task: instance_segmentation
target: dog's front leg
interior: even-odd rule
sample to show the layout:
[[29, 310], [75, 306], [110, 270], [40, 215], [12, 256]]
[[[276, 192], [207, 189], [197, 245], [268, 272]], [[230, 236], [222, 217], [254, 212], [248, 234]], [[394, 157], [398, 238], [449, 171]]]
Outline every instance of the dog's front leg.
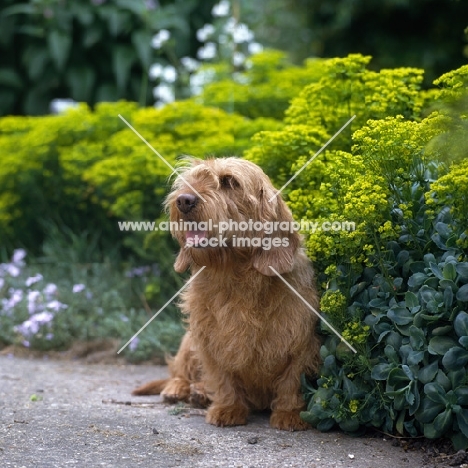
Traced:
[[242, 393], [233, 376], [226, 373], [221, 373], [219, 369], [215, 372], [210, 372], [210, 366], [204, 366], [206, 383], [214, 392], [213, 397], [213, 401], [207, 412], [206, 422], [220, 427], [242, 425], [246, 425], [249, 410]]
[[272, 411], [270, 419], [270, 425], [274, 428], [292, 431], [305, 430], [311, 427], [300, 418], [300, 412], [305, 408], [305, 403], [301, 394], [300, 380], [301, 370], [292, 362], [276, 382], [276, 387], [275, 392], [276, 396], [271, 405]]

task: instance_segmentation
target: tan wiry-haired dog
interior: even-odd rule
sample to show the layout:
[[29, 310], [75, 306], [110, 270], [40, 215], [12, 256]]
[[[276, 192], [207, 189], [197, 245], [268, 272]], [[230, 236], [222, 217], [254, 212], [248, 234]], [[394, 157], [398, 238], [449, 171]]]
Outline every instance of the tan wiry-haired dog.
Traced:
[[[171, 221], [212, 222], [212, 226], [182, 231], [173, 229], [172, 233], [182, 247], [175, 263], [175, 271], [183, 272], [190, 268], [193, 280], [182, 294], [181, 309], [187, 316], [189, 328], [174, 359], [169, 363], [171, 378], [151, 382], [135, 390], [132, 394], [139, 395], [160, 393], [169, 401], [191, 401], [199, 404], [211, 402], [206, 417], [207, 422], [219, 426], [245, 425], [249, 410], [272, 409], [270, 423], [272, 427], [287, 430], [302, 430], [308, 427], [298, 416], [304, 405], [300, 389], [301, 373], [311, 374], [317, 370], [319, 363], [319, 341], [314, 331], [317, 318], [293, 291], [289, 289], [270, 267], [274, 268], [310, 305], [318, 309], [312, 266], [302, 249], [298, 232], [280, 230], [279, 222], [293, 223], [291, 212], [275, 190], [269, 179], [259, 167], [248, 161], [230, 157], [205, 160], [192, 160], [175, 181], [166, 202]], [[250, 223], [249, 232], [239, 229], [232, 223], [226, 231], [219, 226], [230, 221]], [[256, 221], [271, 228], [258, 230], [259, 225]]]

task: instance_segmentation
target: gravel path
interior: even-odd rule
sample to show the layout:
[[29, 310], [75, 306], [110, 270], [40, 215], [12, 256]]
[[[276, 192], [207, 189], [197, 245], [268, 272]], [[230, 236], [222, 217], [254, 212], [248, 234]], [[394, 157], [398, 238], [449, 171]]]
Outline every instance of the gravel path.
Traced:
[[183, 410], [175, 415], [177, 407], [164, 405], [158, 397], [131, 397], [130, 392], [138, 384], [167, 375], [166, 367], [119, 365], [89, 365], [74, 361], [39, 360], [0, 356], [0, 467], [50, 468], [59, 467], [152, 467], [235, 467], [293, 467], [418, 468], [424, 466], [422, 453], [405, 451], [385, 440], [368, 438], [351, 438], [339, 432], [323, 433], [314, 430], [290, 433], [269, 428], [267, 414], [256, 414], [251, 417], [247, 426], [232, 428], [217, 428], [206, 424], [199, 410]]

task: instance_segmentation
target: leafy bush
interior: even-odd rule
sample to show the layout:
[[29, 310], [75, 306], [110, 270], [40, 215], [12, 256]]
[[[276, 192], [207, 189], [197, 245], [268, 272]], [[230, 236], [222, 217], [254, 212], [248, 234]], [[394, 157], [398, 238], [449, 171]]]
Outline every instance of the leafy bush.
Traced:
[[215, 106], [230, 112], [236, 112], [251, 118], [266, 117], [282, 120], [291, 100], [301, 91], [304, 86], [319, 80], [322, 74], [322, 60], [316, 59], [310, 59], [306, 61], [303, 67], [295, 66], [288, 62], [284, 53], [276, 50], [269, 50], [251, 57], [246, 71], [234, 73], [220, 66], [205, 66], [202, 72], [205, 77], [212, 77], [211, 82], [205, 85], [201, 94], [194, 98], [195, 102], [200, 102], [206, 105]]
[[[70, 2], [43, 0], [27, 0], [20, 2], [13, 0], [5, 0], [0, 7], [0, 52], [2, 59], [0, 70], [0, 114], [45, 114], [49, 112], [49, 103], [54, 98], [68, 97], [91, 105], [101, 101], [115, 101], [128, 98], [146, 106], [153, 101], [148, 79], [148, 71], [156, 55], [150, 44], [153, 35], [161, 29], [171, 30], [175, 45], [173, 50], [179, 57], [195, 54], [197, 44], [194, 38], [195, 30], [209, 18], [214, 1], [199, 3], [180, 0], [165, 2], [134, 0], [121, 0], [110, 2], [77, 0]], [[167, 62], [169, 57], [163, 56], [160, 61]]]
[[[371, 57], [354, 54], [344, 58], [330, 59], [319, 64], [321, 73], [319, 80], [308, 85], [292, 100], [291, 106], [287, 109], [282, 130], [261, 132], [254, 137], [255, 146], [246, 153], [245, 157], [262, 166], [273, 179], [277, 185], [281, 186], [299, 169], [355, 114], [355, 119], [333, 142], [333, 148], [349, 151], [352, 143], [351, 138], [352, 134], [369, 120], [401, 115], [411, 119], [419, 117], [425, 99], [419, 91], [423, 76], [423, 70], [409, 69], [382, 70], [378, 73], [366, 69]], [[315, 193], [322, 181], [322, 172], [328, 164], [328, 154], [321, 154], [319, 158], [302, 172], [300, 179], [296, 179], [288, 188], [289, 197], [296, 216], [303, 216], [307, 210], [306, 204], [312, 199], [311, 192]]]
[[65, 115], [42, 117], [6, 117], [0, 120], [0, 151], [2, 155], [0, 166], [0, 241], [10, 248], [21, 245], [36, 253], [45, 236], [44, 220], [51, 220], [76, 232], [101, 232], [101, 241], [110, 246], [124, 242], [134, 245], [136, 241], [126, 238], [117, 229], [117, 219], [154, 220], [160, 216], [162, 200], [168, 187], [167, 179], [171, 172], [164, 162], [143, 143], [119, 118], [119, 114], [132, 124], [164, 157], [171, 164], [175, 164], [177, 156], [188, 153], [196, 156], [240, 154], [250, 143], [250, 137], [257, 131], [279, 127], [272, 119], [249, 120], [238, 115], [230, 115], [220, 110], [188, 102], [178, 102], [159, 110], [153, 108], [139, 109], [133, 104], [121, 102], [113, 104], [101, 102], [93, 113], [85, 106], [70, 110]]
[[[318, 231], [307, 234], [307, 249], [319, 272], [320, 283], [324, 290], [321, 302], [322, 312], [359, 353], [353, 354], [346, 345], [322, 326], [326, 338], [321, 350], [323, 364], [316, 386], [303, 381], [309, 408], [302, 413], [303, 418], [322, 430], [328, 430], [337, 425], [349, 433], [359, 433], [366, 427], [376, 427], [386, 432], [414, 436], [421, 434], [429, 438], [449, 436], [456, 448], [468, 448], [468, 376], [465, 365], [468, 361], [467, 341], [468, 329], [468, 267], [466, 202], [468, 193], [466, 160], [447, 166], [444, 142], [454, 135], [453, 118], [439, 102], [440, 110], [422, 118], [413, 114], [390, 116], [383, 115], [367, 122], [352, 134], [352, 148], [327, 152], [320, 183], [311, 198], [305, 189], [299, 199], [291, 191], [291, 206], [297, 206], [300, 213], [318, 220], [354, 221], [354, 231]], [[451, 74], [458, 77], [438, 97], [443, 100], [460, 93], [459, 83], [466, 80], [466, 71]], [[412, 99], [416, 103], [419, 98], [416, 93]]]

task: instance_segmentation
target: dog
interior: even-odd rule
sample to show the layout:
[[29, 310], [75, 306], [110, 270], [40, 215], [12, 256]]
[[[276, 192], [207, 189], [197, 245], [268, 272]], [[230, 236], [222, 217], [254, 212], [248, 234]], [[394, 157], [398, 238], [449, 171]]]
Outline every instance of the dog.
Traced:
[[[301, 245], [301, 237], [295, 229], [281, 229], [294, 222], [291, 212], [261, 168], [249, 161], [232, 157], [205, 160], [191, 159], [180, 171], [165, 202], [171, 223], [171, 232], [181, 247], [173, 267], [180, 273], [190, 269], [192, 276], [188, 285], [181, 295], [180, 308], [187, 318], [188, 330], [175, 357], [168, 362], [170, 375], [168, 379], [151, 382], [134, 390], [133, 395], [161, 394], [168, 402], [185, 401], [201, 406], [207, 406], [206, 421], [218, 427], [244, 425], [251, 410], [271, 409], [270, 426], [284, 430], [304, 430], [309, 427], [299, 416], [305, 405], [301, 392], [301, 374], [311, 375], [317, 372], [320, 362], [319, 352], [320, 342], [315, 330], [317, 317], [295, 292], [318, 311], [318, 297], [314, 284], [313, 268]], [[198, 228], [178, 229], [190, 223], [197, 223]]]

